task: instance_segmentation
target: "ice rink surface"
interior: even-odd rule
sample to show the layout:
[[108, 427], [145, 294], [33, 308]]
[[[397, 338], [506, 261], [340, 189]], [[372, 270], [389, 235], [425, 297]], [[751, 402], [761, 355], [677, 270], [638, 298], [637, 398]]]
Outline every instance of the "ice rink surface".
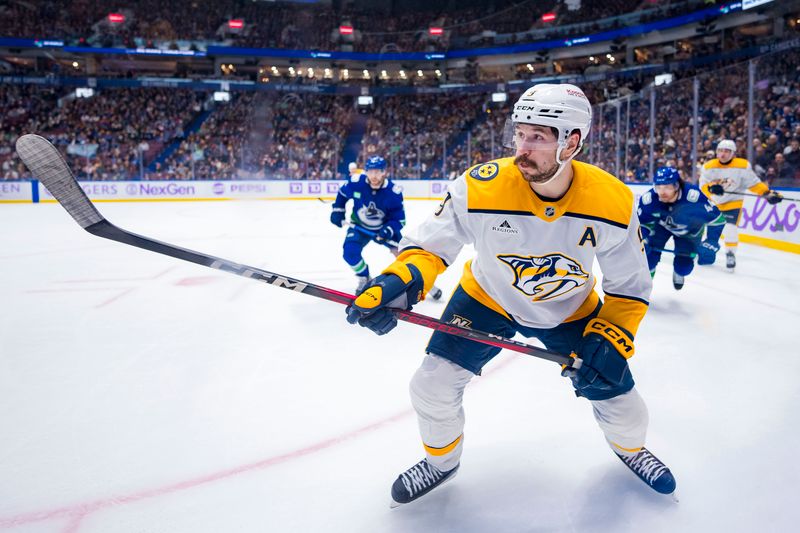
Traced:
[[[800, 305], [800, 256], [742, 244], [736, 274], [727, 273], [722, 264], [697, 269], [680, 293], [671, 288], [671, 264], [660, 264], [649, 311], [637, 335], [632, 370], [650, 412], [649, 448], [671, 468], [678, 482], [678, 504], [643, 485], [608, 449], [586, 401], [577, 398], [556, 364], [504, 351], [469, 385], [465, 398], [467, 421], [462, 468], [455, 480], [413, 504], [390, 511], [389, 489], [397, 474], [424, 457], [406, 387], [422, 356], [430, 331], [404, 323], [385, 338], [347, 324], [340, 305], [95, 237], [81, 230], [59, 205], [0, 205], [0, 531], [81, 533], [244, 532], [712, 532], [795, 531], [800, 518], [797, 490], [800, 473], [800, 355], [797, 346]], [[340, 257], [344, 232], [328, 223], [329, 204], [288, 202], [108, 203], [97, 206], [111, 222], [136, 233], [351, 293], [355, 278]], [[450, 294], [472, 250], [466, 249], [437, 284]], [[435, 202], [409, 201], [406, 210], [412, 227], [434, 210]], [[388, 251], [374, 244], [365, 253], [374, 275], [392, 259]], [[438, 317], [445, 303], [425, 301], [414, 310]]]

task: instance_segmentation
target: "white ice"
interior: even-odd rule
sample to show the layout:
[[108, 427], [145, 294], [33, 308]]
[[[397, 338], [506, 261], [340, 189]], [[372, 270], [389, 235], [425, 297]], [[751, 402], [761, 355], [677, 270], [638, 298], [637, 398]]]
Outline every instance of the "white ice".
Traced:
[[[554, 363], [503, 351], [468, 388], [465, 400], [467, 423], [462, 469], [452, 482], [411, 505], [389, 510], [389, 488], [397, 474], [423, 457], [406, 385], [422, 356], [430, 331], [406, 323], [384, 338], [345, 323], [343, 306], [92, 236], [82, 230], [59, 205], [0, 205], [0, 531], [81, 533], [164, 532], [550, 532], [795, 531], [800, 517], [798, 498], [800, 431], [800, 354], [797, 349], [800, 318], [800, 256], [742, 244], [735, 275], [719, 264], [695, 270], [680, 293], [671, 288], [671, 264], [660, 264], [649, 311], [636, 339], [637, 353], [630, 365], [650, 412], [649, 448], [670, 466], [677, 479], [680, 504], [654, 492], [629, 472], [607, 447], [585, 400], [577, 399]], [[340, 256], [343, 232], [328, 223], [329, 206], [320, 202], [99, 203], [100, 211], [115, 224], [140, 234], [351, 293], [355, 280]], [[392, 259], [387, 250], [371, 244], [365, 252], [374, 274]], [[408, 223], [417, 224], [435, 207], [433, 202], [409, 201]], [[462, 271], [457, 263], [440, 280], [442, 288], [451, 291]], [[414, 310], [438, 317], [445, 304], [425, 301]]]

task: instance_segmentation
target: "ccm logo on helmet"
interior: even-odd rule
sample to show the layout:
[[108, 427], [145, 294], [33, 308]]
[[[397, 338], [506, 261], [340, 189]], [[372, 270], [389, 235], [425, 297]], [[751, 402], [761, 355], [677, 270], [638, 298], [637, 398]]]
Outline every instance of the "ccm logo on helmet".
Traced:
[[536, 110], [536, 107], [520, 105], [521, 106], [517, 106], [518, 111], [519, 110], [526, 111], [532, 111]]

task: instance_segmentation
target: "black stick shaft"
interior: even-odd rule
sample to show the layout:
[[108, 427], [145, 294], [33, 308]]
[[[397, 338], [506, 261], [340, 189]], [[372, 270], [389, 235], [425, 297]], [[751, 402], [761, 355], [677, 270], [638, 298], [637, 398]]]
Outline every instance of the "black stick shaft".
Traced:
[[[759, 197], [763, 197], [763, 195], [759, 194], [744, 192], [726, 191], [725, 194], [731, 194], [744, 196]], [[800, 202], [800, 199], [790, 198], [786, 197], [782, 197], [782, 201]]]

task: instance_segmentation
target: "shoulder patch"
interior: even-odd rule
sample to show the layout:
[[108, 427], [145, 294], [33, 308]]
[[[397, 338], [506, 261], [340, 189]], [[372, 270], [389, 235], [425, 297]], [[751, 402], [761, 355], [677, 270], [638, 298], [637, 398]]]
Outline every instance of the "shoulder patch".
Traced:
[[687, 196], [687, 200], [690, 202], [696, 203], [698, 200], [700, 196], [700, 191], [696, 189], [693, 188], [688, 190]]
[[402, 188], [401, 186], [397, 185], [393, 185], [392, 188], [392, 192], [396, 194], [401, 194], [403, 189]]
[[360, 181], [361, 175], [359, 174], [350, 177], [350, 182], [356, 183]]
[[647, 205], [648, 205], [653, 202], [652, 201], [652, 195], [651, 191], [649, 191], [644, 194], [643, 194], [641, 198], [642, 204]]
[[475, 167], [469, 172], [470, 177], [482, 181], [489, 181], [498, 175], [499, 171], [499, 167], [497, 163], [491, 162], [489, 163], [485, 163]]

